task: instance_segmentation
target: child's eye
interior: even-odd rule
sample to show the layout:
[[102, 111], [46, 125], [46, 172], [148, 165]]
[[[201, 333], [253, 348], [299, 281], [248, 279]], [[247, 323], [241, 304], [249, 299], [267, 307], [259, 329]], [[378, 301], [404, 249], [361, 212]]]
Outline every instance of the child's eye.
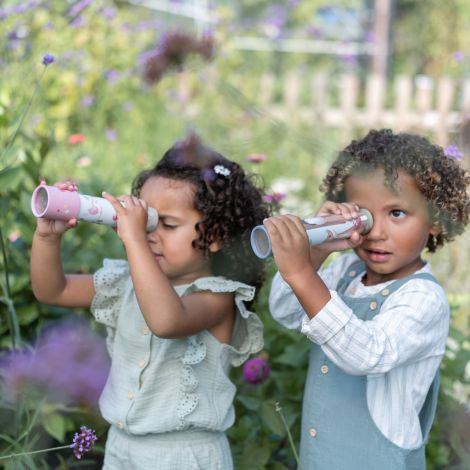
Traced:
[[177, 228], [177, 226], [175, 225], [168, 224], [166, 223], [162, 223], [162, 226], [166, 229], [171, 230]]
[[403, 210], [395, 209], [397, 210], [393, 210], [389, 213], [391, 214], [393, 218], [397, 218], [398, 219], [402, 218], [406, 216], [406, 214]]

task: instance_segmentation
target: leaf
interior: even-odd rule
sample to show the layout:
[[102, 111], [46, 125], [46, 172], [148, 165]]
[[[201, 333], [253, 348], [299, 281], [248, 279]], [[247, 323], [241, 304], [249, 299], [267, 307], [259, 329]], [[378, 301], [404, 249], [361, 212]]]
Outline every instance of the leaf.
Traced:
[[0, 186], [2, 193], [6, 192], [7, 190], [16, 189], [21, 182], [22, 178], [22, 172], [20, 167], [9, 167], [4, 169], [0, 170]]
[[287, 431], [283, 422], [279, 414], [276, 410], [274, 404], [271, 402], [263, 402], [261, 406], [260, 413], [261, 418], [264, 425], [268, 427], [271, 431], [280, 436], [286, 436]]
[[271, 449], [267, 445], [263, 446], [258, 442], [251, 441], [244, 447], [242, 455], [240, 461], [239, 468], [246, 470], [262, 470], [266, 468], [266, 464], [270, 457], [271, 453]]
[[251, 411], [257, 411], [259, 407], [261, 402], [259, 399], [243, 395], [239, 395], [238, 394], [237, 399], [240, 403], [242, 403], [245, 408]]
[[49, 414], [43, 415], [42, 420], [42, 424], [49, 435], [56, 439], [58, 441], [62, 443], [64, 442], [65, 436], [66, 425], [65, 420], [60, 414], [56, 413]]

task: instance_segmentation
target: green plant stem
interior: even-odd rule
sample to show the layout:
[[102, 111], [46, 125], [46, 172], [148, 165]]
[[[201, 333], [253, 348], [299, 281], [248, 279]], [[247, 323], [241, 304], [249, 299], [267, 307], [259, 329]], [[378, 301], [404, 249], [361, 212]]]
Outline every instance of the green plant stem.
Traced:
[[[7, 156], [16, 138], [21, 127], [28, 112], [32, 105], [33, 100], [38, 88], [48, 66], [45, 66], [40, 76], [36, 81], [33, 91], [23, 112], [21, 116], [18, 124], [12, 136], [9, 140], [5, 148], [0, 157], [2, 158]], [[7, 169], [13, 164], [10, 164], [1, 169], [2, 173], [6, 169]]]
[[52, 448], [38, 450], [19, 453], [6, 455], [7, 456], [0, 456], [0, 460], [4, 460], [6, 459], [35, 454], [52, 451], [62, 450], [64, 449], [71, 448], [69, 444], [64, 446], [60, 446]]
[[286, 420], [282, 412], [282, 408], [280, 406], [278, 402], [276, 402], [275, 405], [275, 409], [279, 414], [286, 430], [289, 442], [299, 469], [302, 470], [303, 468], [300, 462], [299, 456], [298, 456], [294, 442], [288, 425]]
[[19, 325], [15, 308], [13, 302], [11, 298], [11, 292], [10, 288], [9, 279], [8, 260], [2, 230], [0, 226], [0, 246], [2, 255], [3, 263], [5, 274], [5, 285], [3, 286], [4, 292], [4, 297], [0, 298], [1, 301], [6, 305], [7, 309], [9, 328], [10, 329], [11, 343], [12, 348], [14, 348], [20, 344], [21, 339]]

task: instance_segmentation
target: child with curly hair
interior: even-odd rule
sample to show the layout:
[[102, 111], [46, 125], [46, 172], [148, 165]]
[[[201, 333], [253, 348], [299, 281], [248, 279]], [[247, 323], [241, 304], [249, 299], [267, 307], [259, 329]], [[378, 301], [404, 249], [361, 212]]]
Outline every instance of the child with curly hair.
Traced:
[[[127, 252], [127, 261], [105, 259], [103, 266], [93, 275], [64, 275], [60, 256], [60, 244], [63, 233], [77, 222], [38, 219], [31, 256], [32, 288], [38, 300], [48, 304], [71, 307], [90, 307], [95, 319], [107, 327], [107, 342], [112, 361], [109, 377], [100, 398], [100, 409], [104, 418], [110, 425], [103, 468], [111, 470], [135, 468], [140, 469], [228, 470], [233, 467], [230, 449], [224, 432], [233, 424], [235, 387], [228, 377], [230, 367], [242, 364], [249, 355], [263, 349], [262, 324], [250, 307], [264, 279], [263, 265], [250, 250], [249, 230], [269, 215], [261, 191], [239, 165], [204, 145], [194, 134], [187, 139], [172, 146], [154, 167], [139, 174], [133, 182], [132, 195], [116, 197], [103, 193], [117, 212], [117, 232]], [[158, 227], [152, 232], [146, 234], [147, 206], [155, 208], [159, 215]], [[65, 190], [78, 190], [73, 182], [65, 182], [58, 185]]]
[[[297, 217], [290, 215], [271, 217], [264, 222], [271, 237], [273, 253], [279, 271], [274, 278], [270, 295], [270, 308], [273, 316], [287, 328], [298, 329], [312, 342], [303, 405], [300, 458], [303, 468], [319, 470], [408, 469], [425, 469], [425, 443], [434, 418], [439, 382], [438, 370], [445, 350], [449, 321], [449, 308], [445, 293], [432, 274], [431, 267], [420, 255], [425, 247], [430, 253], [463, 232], [469, 218], [470, 204], [467, 190], [470, 178], [455, 160], [445, 155], [443, 149], [416, 135], [380, 130], [371, 132], [361, 140], [354, 141], [340, 153], [324, 179], [322, 188], [327, 198], [317, 215], [341, 214], [348, 219], [357, 217], [359, 208], [368, 209], [373, 217], [373, 227], [368, 234], [353, 233], [349, 240], [336, 240], [310, 248], [305, 230]], [[352, 248], [354, 252], [336, 257], [326, 266], [322, 266], [331, 252]]]

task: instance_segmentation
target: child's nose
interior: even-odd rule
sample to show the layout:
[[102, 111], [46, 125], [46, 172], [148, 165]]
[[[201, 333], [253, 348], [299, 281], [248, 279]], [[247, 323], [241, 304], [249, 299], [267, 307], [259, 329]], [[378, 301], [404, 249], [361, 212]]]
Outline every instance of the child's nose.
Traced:
[[156, 243], [159, 239], [159, 233], [161, 225], [160, 220], [157, 224], [157, 226], [153, 231], [149, 232], [147, 232], [147, 237], [150, 243], [151, 242]]
[[385, 238], [385, 231], [384, 222], [381, 218], [380, 216], [375, 216], [377, 215], [373, 214], [373, 224], [371, 230], [367, 233], [366, 238], [370, 240], [380, 240]]

